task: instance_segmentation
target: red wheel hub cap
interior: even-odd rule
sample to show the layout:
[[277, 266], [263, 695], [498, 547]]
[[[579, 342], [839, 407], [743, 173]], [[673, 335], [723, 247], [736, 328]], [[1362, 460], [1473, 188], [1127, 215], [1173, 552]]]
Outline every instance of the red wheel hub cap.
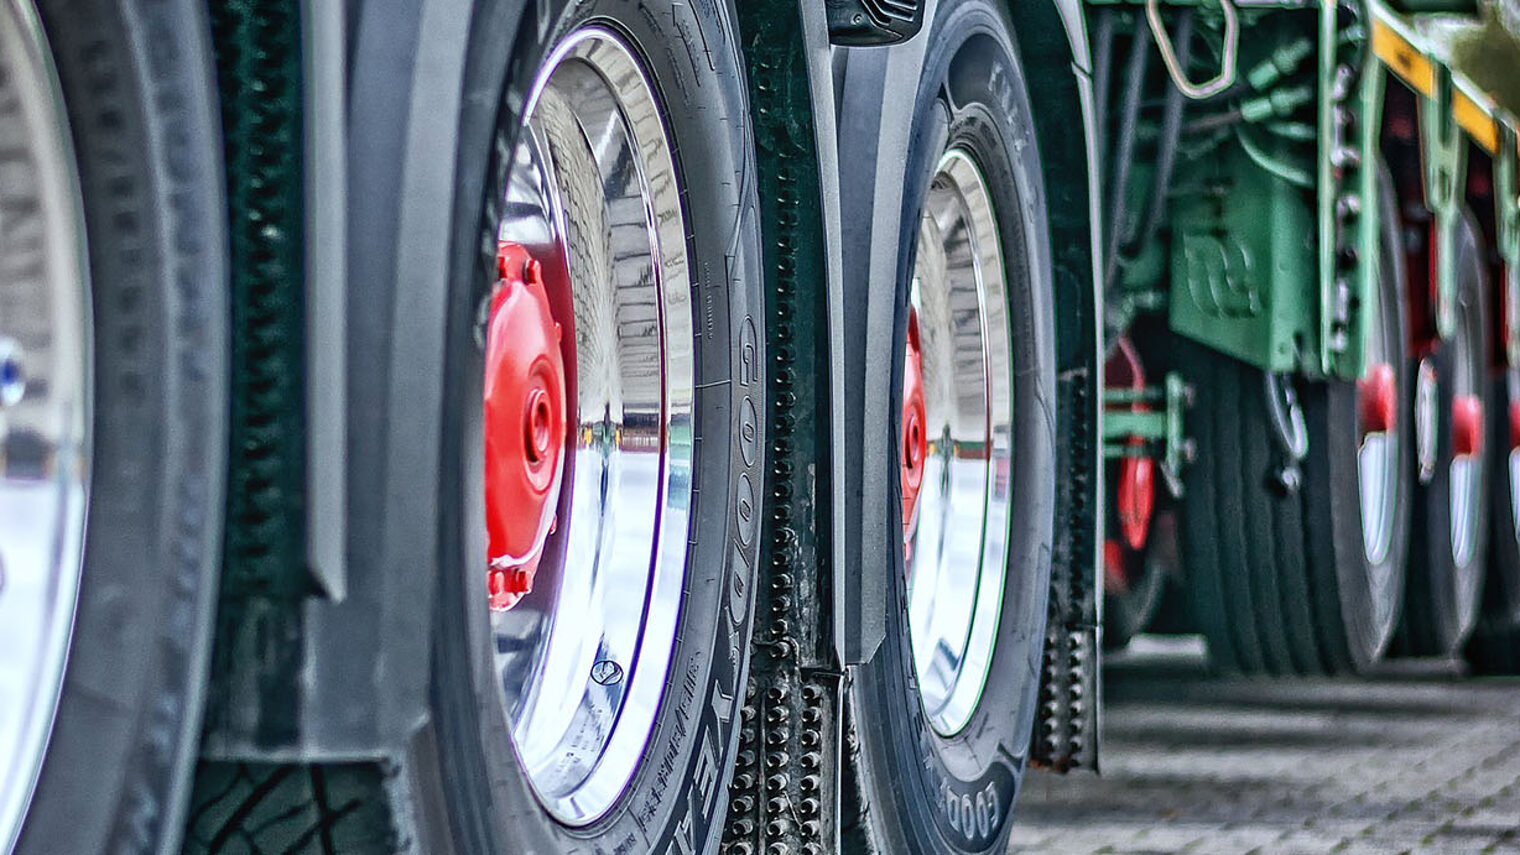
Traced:
[[1456, 457], [1473, 456], [1482, 449], [1482, 430], [1483, 416], [1481, 399], [1475, 395], [1463, 395], [1454, 397], [1452, 415], [1452, 432], [1453, 452]]
[[1363, 434], [1386, 432], [1394, 428], [1397, 416], [1397, 396], [1396, 377], [1392, 366], [1386, 362], [1370, 366], [1365, 376], [1358, 380], [1359, 405]]
[[916, 310], [912, 310], [909, 315], [904, 370], [901, 479], [903, 529], [905, 546], [911, 546], [911, 535], [916, 524], [917, 502], [922, 489], [927, 453], [927, 414], [923, 384], [922, 361], [918, 320]]
[[499, 281], [491, 297], [486, 342], [483, 406], [485, 497], [489, 565], [488, 580], [491, 609], [509, 609], [532, 589], [533, 579], [554, 521], [563, 466], [566, 430], [566, 383], [560, 326], [554, 319], [539, 263], [520, 245], [504, 242], [497, 247]]
[[1508, 409], [1510, 446], [1510, 450], [1520, 449], [1520, 400], [1511, 402]]

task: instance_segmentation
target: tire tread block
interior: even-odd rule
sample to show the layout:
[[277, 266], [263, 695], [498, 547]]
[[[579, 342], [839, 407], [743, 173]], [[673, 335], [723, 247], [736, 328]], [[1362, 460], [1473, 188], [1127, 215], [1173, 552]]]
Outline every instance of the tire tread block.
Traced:
[[[1287, 490], [1273, 483], [1275, 471], [1286, 463], [1285, 454], [1274, 447], [1261, 372], [1249, 366], [1190, 343], [1182, 345], [1184, 364], [1198, 394], [1188, 422], [1199, 447], [1198, 459], [1188, 468], [1182, 520], [1182, 541], [1191, 605], [1217, 668], [1249, 674], [1321, 674], [1353, 670], [1347, 647], [1331, 542], [1333, 509], [1311, 489]], [[1309, 389], [1304, 404], [1314, 449], [1315, 425], [1324, 425], [1333, 414], [1325, 411], [1323, 396], [1337, 390]], [[1303, 469], [1323, 464], [1311, 454]]]
[[399, 851], [400, 841], [387, 807], [385, 788], [391, 773], [387, 767], [374, 763], [332, 764], [256, 764], [207, 761], [197, 769], [196, 800], [191, 807], [182, 855], [212, 855], [218, 853], [285, 853], [292, 855], [375, 855]]

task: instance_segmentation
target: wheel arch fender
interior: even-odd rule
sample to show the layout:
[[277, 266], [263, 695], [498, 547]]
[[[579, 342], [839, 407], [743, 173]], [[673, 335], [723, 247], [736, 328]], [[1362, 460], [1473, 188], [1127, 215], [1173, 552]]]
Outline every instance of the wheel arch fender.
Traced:
[[[339, 156], [344, 175], [338, 183], [318, 181], [314, 211], [340, 207], [341, 264], [326, 268], [321, 287], [340, 290], [339, 311], [314, 320], [308, 338], [331, 336], [342, 342], [342, 386], [315, 392], [342, 398], [322, 428], [337, 434], [343, 460], [322, 470], [344, 481], [340, 533], [342, 562], [336, 575], [314, 567], [319, 593], [300, 600], [296, 617], [280, 629], [295, 635], [282, 649], [298, 651], [279, 662], [253, 654], [237, 657], [226, 685], [240, 714], [208, 723], [203, 751], [211, 758], [311, 762], [394, 756], [428, 717], [433, 603], [439, 551], [438, 483], [442, 469], [444, 344], [453, 284], [475, 273], [470, 262], [501, 90], [521, 25], [535, 21], [531, 0], [349, 0], [341, 36], [315, 45], [314, 66], [343, 64], [342, 112], [348, 131]], [[262, 678], [273, 669], [296, 673], [281, 680], [295, 692], [267, 692]]]

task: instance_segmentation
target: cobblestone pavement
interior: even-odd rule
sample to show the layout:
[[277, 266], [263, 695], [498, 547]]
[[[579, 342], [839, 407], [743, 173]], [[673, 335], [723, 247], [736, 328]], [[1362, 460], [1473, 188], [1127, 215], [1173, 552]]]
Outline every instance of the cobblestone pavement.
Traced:
[[1463, 680], [1448, 662], [1403, 662], [1370, 679], [1265, 681], [1216, 678], [1205, 673], [1201, 641], [1141, 638], [1133, 651], [1111, 659], [1106, 671], [1103, 775], [1030, 772], [1019, 802], [1012, 852], [1030, 855], [1096, 853], [1283, 853], [1489, 853], [1520, 855], [1520, 680]]

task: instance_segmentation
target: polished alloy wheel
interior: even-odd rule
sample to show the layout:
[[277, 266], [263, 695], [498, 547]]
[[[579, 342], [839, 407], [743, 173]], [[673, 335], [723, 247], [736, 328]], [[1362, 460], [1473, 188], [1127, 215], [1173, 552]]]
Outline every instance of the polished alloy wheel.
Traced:
[[1471, 561], [1479, 540], [1479, 527], [1485, 524], [1480, 492], [1483, 488], [1483, 409], [1480, 384], [1486, 382], [1483, 373], [1483, 357], [1478, 342], [1467, 322], [1467, 316], [1477, 312], [1473, 308], [1463, 311], [1450, 345], [1453, 351], [1451, 427], [1452, 455], [1450, 465], [1450, 538], [1452, 557], [1458, 566], [1466, 566]]
[[489, 601], [501, 698], [521, 764], [544, 808], [562, 823], [584, 826], [606, 813], [625, 790], [643, 756], [667, 683], [685, 579], [692, 469], [693, 329], [685, 224], [669, 139], [650, 80], [627, 44], [610, 30], [592, 26], [575, 31], [553, 50], [530, 93], [523, 136], [512, 160], [498, 237], [498, 282], [481, 312], [486, 384], [482, 420]]
[[923, 707], [937, 733], [949, 736], [963, 729], [976, 709], [990, 669], [1007, 568], [1012, 454], [1011, 344], [1001, 245], [987, 185], [969, 153], [955, 148], [942, 156], [928, 190], [921, 220], [911, 294], [904, 376], [903, 492], [905, 569], [908, 574], [910, 638]]
[[1380, 565], [1386, 559], [1394, 541], [1400, 470], [1401, 432], [1398, 420], [1399, 395], [1398, 378], [1392, 360], [1403, 358], [1399, 350], [1399, 333], [1397, 314], [1376, 306], [1373, 316], [1379, 321], [1368, 326], [1365, 347], [1364, 372], [1358, 383], [1358, 396], [1361, 439], [1357, 454], [1361, 519], [1364, 552], [1369, 564]]
[[1511, 401], [1508, 416], [1510, 448], [1507, 458], [1508, 484], [1510, 497], [1511, 527], [1514, 536], [1520, 540], [1520, 372], [1510, 370], [1505, 372], [1505, 381], [1508, 392], [1506, 400]]
[[0, 0], [0, 771], [0, 851], [8, 851], [25, 814], [47, 744], [63, 680], [80, 581], [89, 477], [90, 425], [90, 315], [78, 181], [51, 58], [30, 0]]

